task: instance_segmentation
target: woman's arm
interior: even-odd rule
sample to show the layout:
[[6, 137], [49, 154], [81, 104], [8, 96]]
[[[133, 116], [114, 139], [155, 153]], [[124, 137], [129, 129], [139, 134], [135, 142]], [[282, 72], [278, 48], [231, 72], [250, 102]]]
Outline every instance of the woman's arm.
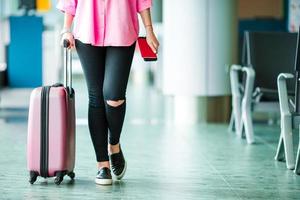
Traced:
[[159, 45], [159, 43], [153, 31], [152, 21], [151, 17], [150, 8], [149, 8], [140, 12], [140, 15], [141, 17], [146, 30], [146, 36], [147, 42], [153, 51], [153, 52], [157, 53]]
[[63, 29], [61, 33], [62, 35], [62, 39], [61, 43], [63, 44], [63, 42], [65, 39], [69, 40], [70, 44], [70, 48], [74, 48], [75, 47], [75, 43], [73, 35], [71, 30], [73, 19], [74, 18], [73, 15], [69, 14], [70, 13], [65, 13], [64, 16], [64, 25]]

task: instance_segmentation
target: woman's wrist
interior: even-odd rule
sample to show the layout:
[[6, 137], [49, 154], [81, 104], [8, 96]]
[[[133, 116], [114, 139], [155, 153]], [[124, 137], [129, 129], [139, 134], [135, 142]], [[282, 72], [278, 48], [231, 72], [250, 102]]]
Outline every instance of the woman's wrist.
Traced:
[[146, 32], [148, 33], [149, 32], [153, 32], [153, 26], [151, 25], [145, 25]]
[[60, 34], [63, 35], [67, 33], [72, 33], [71, 29], [69, 28], [65, 28], [65, 27], [61, 30]]

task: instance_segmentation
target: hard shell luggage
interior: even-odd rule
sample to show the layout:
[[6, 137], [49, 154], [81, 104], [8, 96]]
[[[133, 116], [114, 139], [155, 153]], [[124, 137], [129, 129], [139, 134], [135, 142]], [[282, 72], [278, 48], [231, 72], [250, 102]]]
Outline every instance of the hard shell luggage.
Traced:
[[74, 170], [75, 160], [75, 93], [72, 87], [72, 64], [71, 50], [68, 49], [69, 41], [64, 41], [64, 67], [65, 79], [64, 84], [58, 84], [36, 88], [31, 92], [28, 121], [27, 155], [27, 167], [30, 173], [30, 178], [29, 182], [32, 184], [36, 181], [38, 176], [46, 178], [49, 177], [55, 177], [54, 183], [58, 185], [62, 182], [65, 175], [67, 175], [73, 180], [75, 176]]

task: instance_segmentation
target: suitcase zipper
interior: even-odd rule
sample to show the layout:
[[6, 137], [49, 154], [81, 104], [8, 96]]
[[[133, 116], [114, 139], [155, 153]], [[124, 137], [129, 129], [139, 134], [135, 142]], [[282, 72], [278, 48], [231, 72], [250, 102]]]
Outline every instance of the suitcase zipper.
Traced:
[[41, 131], [40, 152], [40, 168], [41, 176], [45, 178], [48, 177], [48, 146], [49, 132], [48, 134], [49, 126], [48, 128], [49, 122], [49, 97], [50, 87], [48, 86], [42, 88], [41, 95], [41, 128], [40, 133]]

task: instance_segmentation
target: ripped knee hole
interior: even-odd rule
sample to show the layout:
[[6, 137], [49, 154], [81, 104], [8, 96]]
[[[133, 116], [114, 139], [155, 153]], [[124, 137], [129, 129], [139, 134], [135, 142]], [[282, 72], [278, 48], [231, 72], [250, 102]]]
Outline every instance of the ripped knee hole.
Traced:
[[117, 107], [122, 105], [125, 101], [126, 100], [116, 100], [118, 101], [111, 100], [107, 100], [106, 103], [111, 106], [113, 107]]

